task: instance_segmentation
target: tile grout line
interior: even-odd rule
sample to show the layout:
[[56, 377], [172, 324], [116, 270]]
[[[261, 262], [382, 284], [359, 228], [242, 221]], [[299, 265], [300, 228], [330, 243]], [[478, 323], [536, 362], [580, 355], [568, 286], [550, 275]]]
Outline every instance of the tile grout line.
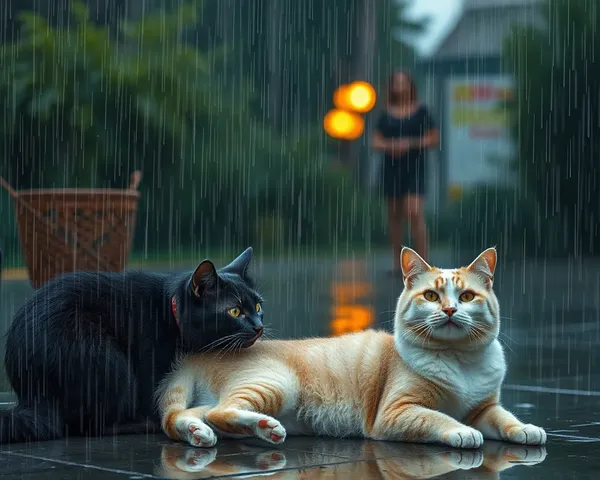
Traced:
[[161, 479], [163, 477], [158, 477], [154, 475], [137, 472], [133, 471], [109, 468], [110, 467], [103, 467], [91, 464], [84, 464], [68, 461], [39, 456], [8, 451], [0, 451], [0, 455], [14, 456], [36, 460], [41, 460], [53, 463], [56, 463], [68, 466], [78, 467], [86, 469], [90, 469], [138, 477], [143, 478]]
[[549, 387], [530, 385], [510, 384], [502, 385], [502, 389], [506, 390], [519, 391], [524, 391], [538, 393], [550, 393], [566, 395], [600, 397], [600, 391], [571, 389]]
[[600, 438], [594, 437], [581, 436], [564, 434], [548, 432], [547, 435], [559, 438], [563, 438], [567, 439], [578, 440], [588, 442], [590, 443], [595, 442], [600, 442]]

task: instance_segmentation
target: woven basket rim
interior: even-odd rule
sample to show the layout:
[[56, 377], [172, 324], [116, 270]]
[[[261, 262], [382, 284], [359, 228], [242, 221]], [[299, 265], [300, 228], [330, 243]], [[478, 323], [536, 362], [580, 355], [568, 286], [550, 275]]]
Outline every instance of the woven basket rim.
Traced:
[[124, 189], [86, 189], [66, 188], [64, 189], [41, 189], [19, 190], [16, 193], [20, 196], [29, 196], [50, 194], [57, 195], [87, 195], [91, 194], [127, 196], [138, 197], [140, 196], [140, 192], [136, 190]]

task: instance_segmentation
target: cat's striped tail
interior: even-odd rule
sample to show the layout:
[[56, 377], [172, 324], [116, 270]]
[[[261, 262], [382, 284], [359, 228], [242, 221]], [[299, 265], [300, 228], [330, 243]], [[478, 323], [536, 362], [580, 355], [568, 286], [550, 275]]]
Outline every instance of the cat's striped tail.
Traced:
[[61, 437], [63, 431], [61, 418], [49, 408], [44, 406], [36, 405], [36, 408], [28, 408], [24, 406], [18, 405], [12, 408], [0, 410], [0, 444], [18, 443], [29, 441], [36, 441], [56, 439]]

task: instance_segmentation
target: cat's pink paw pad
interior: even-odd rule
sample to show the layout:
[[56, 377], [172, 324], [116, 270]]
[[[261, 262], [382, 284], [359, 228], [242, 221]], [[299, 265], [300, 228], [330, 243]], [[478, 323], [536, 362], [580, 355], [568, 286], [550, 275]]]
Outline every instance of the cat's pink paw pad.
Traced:
[[458, 448], [479, 448], [483, 443], [483, 435], [478, 431], [472, 428], [465, 426], [464, 426], [450, 430], [442, 436], [442, 442], [450, 446]]
[[193, 418], [184, 418], [177, 421], [177, 429], [184, 435], [182, 435], [192, 447], [213, 447], [217, 442], [216, 436], [210, 427], [200, 420]]
[[545, 445], [547, 438], [547, 433], [541, 428], [531, 424], [526, 425], [519, 425], [506, 428], [504, 432], [507, 441], [514, 443], [525, 445]]
[[286, 432], [282, 425], [277, 420], [267, 417], [258, 420], [256, 424], [255, 434], [260, 438], [270, 443], [277, 444], [282, 443], [286, 437]]

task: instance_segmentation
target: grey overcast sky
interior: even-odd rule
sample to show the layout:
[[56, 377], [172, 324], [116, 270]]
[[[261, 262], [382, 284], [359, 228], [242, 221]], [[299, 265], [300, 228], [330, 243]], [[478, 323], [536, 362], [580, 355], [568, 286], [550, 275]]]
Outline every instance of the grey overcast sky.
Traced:
[[438, 44], [455, 24], [461, 12], [463, 0], [412, 0], [412, 4], [408, 12], [411, 15], [417, 17], [426, 16], [430, 17], [431, 21], [427, 29], [415, 42], [418, 52], [424, 55], [428, 55]]

